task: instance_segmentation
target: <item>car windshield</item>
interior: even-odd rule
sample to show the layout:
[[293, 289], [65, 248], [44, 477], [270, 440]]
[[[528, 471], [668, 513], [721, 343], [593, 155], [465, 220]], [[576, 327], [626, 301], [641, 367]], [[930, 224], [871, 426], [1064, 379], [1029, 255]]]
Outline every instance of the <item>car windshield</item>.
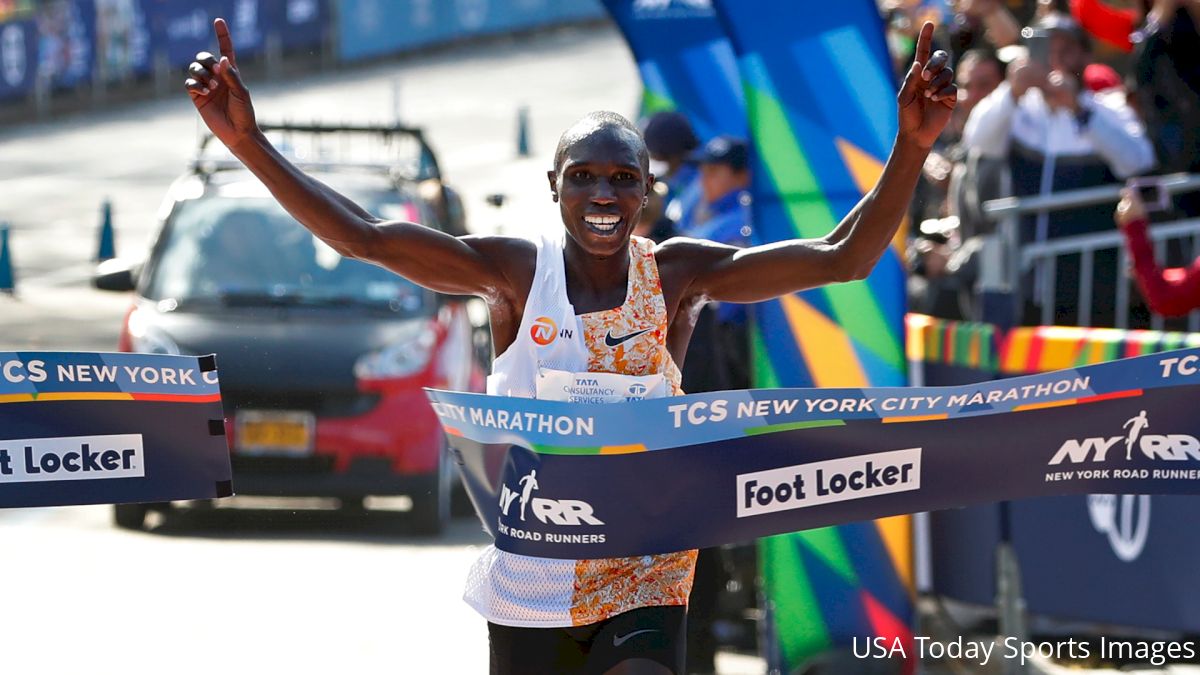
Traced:
[[[378, 266], [344, 258], [306, 230], [269, 197], [217, 196], [183, 201], [176, 207], [150, 272], [145, 296], [156, 301], [170, 299], [180, 302], [218, 302], [224, 304], [364, 305], [406, 313], [418, 313], [431, 307], [431, 293]], [[356, 202], [386, 218], [419, 219], [415, 206], [401, 202], [395, 193], [375, 196], [355, 194]]]

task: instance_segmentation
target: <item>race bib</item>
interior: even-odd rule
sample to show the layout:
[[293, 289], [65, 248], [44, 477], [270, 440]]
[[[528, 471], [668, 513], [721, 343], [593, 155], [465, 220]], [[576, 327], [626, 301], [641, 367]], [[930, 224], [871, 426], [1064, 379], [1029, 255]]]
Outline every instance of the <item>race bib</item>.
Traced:
[[574, 403], [616, 403], [666, 397], [667, 385], [664, 375], [633, 376], [609, 373], [579, 373], [543, 368], [539, 368], [536, 386], [536, 397], [541, 400], [550, 400]]

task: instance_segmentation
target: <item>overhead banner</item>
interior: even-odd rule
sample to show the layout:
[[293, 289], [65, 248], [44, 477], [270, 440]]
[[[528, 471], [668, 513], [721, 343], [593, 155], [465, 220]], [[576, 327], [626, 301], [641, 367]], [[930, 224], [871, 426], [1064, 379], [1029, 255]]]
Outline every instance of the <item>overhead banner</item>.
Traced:
[[177, 356], [115, 353], [0, 352], [0, 508], [164, 501], [223, 497], [232, 494], [230, 461], [214, 357]]
[[734, 52], [712, 6], [704, 2], [640, 2], [636, 0], [604, 0], [604, 5], [620, 28], [634, 55], [644, 86], [643, 115], [666, 110], [675, 110], [685, 114], [703, 141], [724, 133], [748, 138], [748, 131], [742, 85]]
[[570, 559], [636, 556], [718, 545], [771, 535], [900, 514], [951, 508], [1005, 499], [1083, 493], [1200, 494], [1200, 421], [1193, 409], [1200, 391], [1200, 348], [962, 387], [751, 390], [594, 405], [435, 391], [428, 392], [463, 470], [467, 489], [497, 547], [516, 554]]
[[458, 0], [454, 2], [434, 2], [430, 0], [337, 0], [334, 4], [337, 17], [338, 57], [345, 62], [380, 56], [468, 37], [524, 30], [566, 22], [598, 18], [604, 14], [597, 0]]

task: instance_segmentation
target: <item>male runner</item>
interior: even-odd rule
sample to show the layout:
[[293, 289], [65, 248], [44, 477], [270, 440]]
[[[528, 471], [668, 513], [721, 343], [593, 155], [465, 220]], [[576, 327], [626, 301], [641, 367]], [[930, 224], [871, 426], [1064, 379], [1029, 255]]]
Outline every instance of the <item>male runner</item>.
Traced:
[[1146, 411], [1142, 410], [1140, 414], [1126, 421], [1122, 428], [1129, 427], [1129, 432], [1126, 440], [1127, 450], [1127, 460], [1131, 460], [1132, 456], [1132, 449], [1138, 437], [1142, 430], [1149, 427]]
[[526, 507], [531, 497], [533, 490], [537, 490], [539, 486], [536, 477], [536, 470], [532, 470], [529, 474], [521, 478], [519, 482], [522, 488], [520, 500], [520, 519], [524, 522], [526, 513]]
[[[892, 241], [932, 144], [950, 118], [957, 96], [946, 53], [931, 53], [932, 23], [923, 27], [913, 63], [898, 94], [899, 134], [878, 183], [832, 232], [821, 238], [788, 241], [744, 249], [680, 237], [658, 244], [630, 237], [655, 178], [648, 170], [648, 151], [636, 128], [615, 113], [593, 113], [564, 132], [548, 177], [552, 200], [559, 203], [566, 237], [538, 242], [503, 236], [453, 236], [412, 223], [380, 220], [292, 165], [269, 144], [257, 127], [249, 93], [240, 77], [228, 28], [220, 18], [214, 24], [222, 56], [200, 53], [190, 67], [186, 88], [206, 125], [264, 184], [293, 217], [344, 256], [376, 263], [436, 292], [482, 296], [489, 308], [501, 394], [534, 395], [529, 366], [541, 366], [538, 348], [561, 349], [567, 344], [530, 339], [547, 306], [570, 308], [564, 319], [582, 322], [583, 346], [564, 363], [590, 371], [665, 377], [673, 394], [680, 394], [678, 364], [683, 362], [697, 310], [708, 301], [744, 303], [761, 301], [808, 288], [865, 278]], [[685, 606], [695, 559], [695, 551], [622, 559], [558, 561], [508, 554], [487, 550], [473, 571], [466, 598], [489, 619], [492, 673], [568, 672], [626, 674], [682, 673]]]

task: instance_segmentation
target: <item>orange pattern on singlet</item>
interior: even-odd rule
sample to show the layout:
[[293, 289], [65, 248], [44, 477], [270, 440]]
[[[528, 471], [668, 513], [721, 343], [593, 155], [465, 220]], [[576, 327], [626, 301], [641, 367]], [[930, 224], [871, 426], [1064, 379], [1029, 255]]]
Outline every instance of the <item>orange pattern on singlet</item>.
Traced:
[[[667, 316], [652, 241], [636, 237], [631, 240], [631, 263], [626, 301], [618, 308], [580, 315], [589, 352], [588, 371], [635, 375], [664, 374], [670, 387], [671, 395], [682, 395], [681, 375], [666, 346]], [[639, 607], [671, 605], [686, 605], [691, 589], [697, 551], [689, 550], [669, 554], [576, 561], [575, 585], [571, 606], [572, 624], [579, 626], [597, 622]], [[646, 332], [621, 342], [615, 347], [607, 347], [606, 338], [611, 336], [614, 341], [642, 330]]]

